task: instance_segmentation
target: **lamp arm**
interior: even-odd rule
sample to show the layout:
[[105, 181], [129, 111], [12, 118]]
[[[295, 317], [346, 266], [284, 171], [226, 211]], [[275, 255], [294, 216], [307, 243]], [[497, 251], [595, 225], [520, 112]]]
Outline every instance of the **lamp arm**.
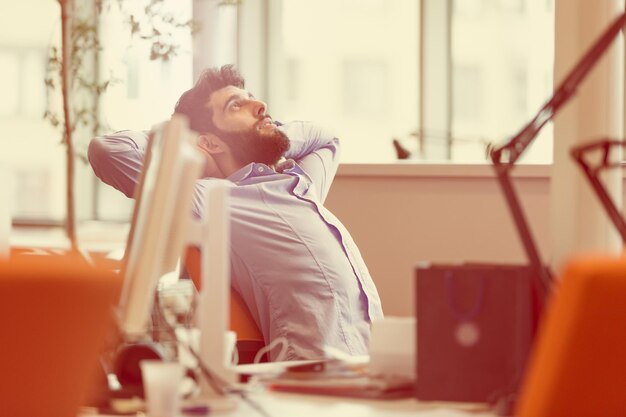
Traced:
[[[488, 152], [493, 164], [497, 177], [521, 239], [528, 259], [539, 282], [535, 283], [537, 288], [548, 290], [553, 280], [553, 275], [550, 269], [543, 264], [536, 245], [510, 177], [510, 172], [518, 160], [544, 127], [572, 97], [589, 72], [608, 48], [626, 24], [626, 13], [621, 13], [588, 50], [569, 73], [550, 98], [539, 111], [519, 132], [503, 145], [488, 148]], [[539, 296], [546, 296], [545, 292]]]

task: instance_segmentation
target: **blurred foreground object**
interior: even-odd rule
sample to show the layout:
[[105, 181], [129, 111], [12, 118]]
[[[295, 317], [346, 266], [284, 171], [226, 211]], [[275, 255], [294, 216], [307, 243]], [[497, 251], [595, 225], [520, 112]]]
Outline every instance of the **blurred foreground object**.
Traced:
[[626, 259], [607, 256], [580, 256], [569, 262], [561, 276], [561, 282], [548, 306], [544, 322], [540, 328], [520, 395], [519, 406], [515, 415], [519, 417], [594, 417], [598, 416], [611, 417], [623, 416], [626, 409], [626, 356], [626, 323], [621, 319], [626, 313]]
[[52, 417], [74, 417], [89, 391], [103, 343], [113, 323], [112, 306], [116, 303], [120, 285], [119, 280], [114, 274], [90, 267], [81, 257], [64, 255], [60, 256], [13, 256], [10, 261], [0, 262], [0, 326], [5, 335], [0, 352], [0, 415], [15, 417], [47, 416]]

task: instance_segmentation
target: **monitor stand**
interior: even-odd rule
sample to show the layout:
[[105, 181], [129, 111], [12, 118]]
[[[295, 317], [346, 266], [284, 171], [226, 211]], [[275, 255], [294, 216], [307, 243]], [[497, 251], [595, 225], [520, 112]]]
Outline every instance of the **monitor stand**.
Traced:
[[[230, 219], [228, 206], [229, 188], [226, 183], [216, 180], [206, 185], [203, 218], [192, 222], [188, 236], [188, 244], [200, 247], [201, 255], [201, 286], [198, 298], [197, 321], [200, 332], [199, 358], [207, 368], [223, 381], [232, 386], [237, 380], [237, 375], [229, 361], [228, 354], [231, 350], [228, 343], [230, 300]], [[235, 408], [236, 404], [234, 398], [215, 391], [203, 376], [200, 386], [199, 402], [208, 404], [212, 410], [226, 410]]]

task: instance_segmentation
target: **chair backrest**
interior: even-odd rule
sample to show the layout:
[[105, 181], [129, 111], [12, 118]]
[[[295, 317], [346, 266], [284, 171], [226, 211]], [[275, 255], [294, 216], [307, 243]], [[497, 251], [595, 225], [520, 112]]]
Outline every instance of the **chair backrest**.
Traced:
[[606, 256], [590, 256], [573, 259], [565, 268], [560, 281], [549, 303], [544, 320], [540, 328], [524, 381], [515, 415], [519, 417], [621, 417], [626, 415], [626, 259]]
[[[263, 336], [254, 319], [250, 311], [239, 293], [235, 290], [231, 288], [230, 297], [230, 328], [237, 333], [237, 341], [258, 341], [263, 342]], [[196, 247], [189, 247], [186, 253], [185, 264], [187, 270], [197, 290], [201, 289], [201, 273], [200, 250]]]
[[112, 307], [119, 297], [120, 281], [116, 275], [89, 267], [81, 258], [70, 256], [25, 256], [14, 256], [8, 261], [0, 262], [0, 328], [3, 335], [0, 347], [0, 415], [16, 417], [46, 416], [73, 417], [88, 391], [98, 362], [98, 356], [112, 324]]

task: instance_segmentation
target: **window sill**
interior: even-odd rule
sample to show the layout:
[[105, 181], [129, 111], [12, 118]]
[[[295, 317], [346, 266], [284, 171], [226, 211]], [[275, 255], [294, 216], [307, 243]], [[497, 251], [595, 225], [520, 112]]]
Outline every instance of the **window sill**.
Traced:
[[[78, 241], [81, 248], [88, 251], [101, 252], [107, 252], [116, 249], [122, 248], [125, 246], [130, 224], [123, 222], [95, 221], [81, 221], [77, 226]], [[10, 245], [14, 247], [29, 247], [62, 249], [69, 249], [70, 245], [64, 228], [59, 226], [57, 227], [52, 226], [40, 227], [36, 224], [27, 225], [23, 224], [19, 226], [14, 225], [10, 233]]]
[[[404, 162], [398, 162], [391, 164], [363, 164], [355, 163], [341, 164], [338, 170], [337, 177], [415, 177], [468, 178], [495, 178], [495, 172], [493, 166], [487, 163], [483, 164], [426, 163]], [[511, 172], [511, 177], [516, 178], [548, 178], [551, 174], [552, 165], [544, 164], [540, 165], [517, 165]]]

